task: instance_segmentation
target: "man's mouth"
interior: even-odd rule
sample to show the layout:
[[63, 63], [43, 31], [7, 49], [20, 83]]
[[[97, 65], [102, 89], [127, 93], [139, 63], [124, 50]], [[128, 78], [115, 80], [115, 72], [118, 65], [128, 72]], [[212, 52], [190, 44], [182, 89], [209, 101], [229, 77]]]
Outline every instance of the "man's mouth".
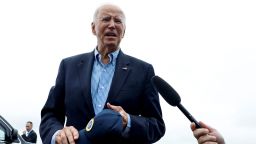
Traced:
[[115, 37], [118, 36], [113, 32], [108, 32], [104, 34], [106, 35], [104, 36], [108, 36]]

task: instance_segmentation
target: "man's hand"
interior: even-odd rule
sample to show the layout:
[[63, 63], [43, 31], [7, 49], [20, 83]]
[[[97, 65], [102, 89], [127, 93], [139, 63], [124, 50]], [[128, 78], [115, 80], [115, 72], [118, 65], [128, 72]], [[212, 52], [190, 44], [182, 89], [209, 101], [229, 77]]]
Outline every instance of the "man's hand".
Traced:
[[108, 108], [120, 113], [120, 114], [122, 117], [123, 127], [126, 127], [128, 122], [128, 114], [124, 111], [122, 107], [120, 106], [111, 105], [110, 103], [107, 103], [107, 106]]
[[75, 144], [75, 139], [76, 141], [79, 137], [79, 134], [77, 130], [77, 129], [72, 126], [67, 126], [69, 127], [64, 127], [61, 131], [60, 130], [56, 136], [55, 141], [56, 144]]
[[191, 130], [193, 131], [194, 137], [198, 140], [198, 144], [225, 144], [224, 139], [220, 133], [215, 129], [211, 127], [208, 125], [207, 125], [200, 121], [199, 123], [202, 128], [200, 128], [196, 129], [196, 127], [195, 123], [192, 123], [191, 126]]

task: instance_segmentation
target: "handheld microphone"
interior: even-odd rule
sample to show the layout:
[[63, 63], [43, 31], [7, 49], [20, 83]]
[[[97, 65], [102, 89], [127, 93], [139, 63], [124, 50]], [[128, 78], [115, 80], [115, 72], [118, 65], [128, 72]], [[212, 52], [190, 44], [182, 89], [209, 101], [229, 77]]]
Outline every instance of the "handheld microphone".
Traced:
[[168, 104], [169, 104], [175, 107], [176, 105], [183, 113], [190, 121], [190, 122], [194, 122], [196, 126], [196, 128], [201, 128], [201, 127], [198, 122], [185, 108], [180, 102], [181, 102], [181, 99], [179, 95], [168, 83], [158, 76], [153, 76], [151, 80], [154, 86], [162, 96]]

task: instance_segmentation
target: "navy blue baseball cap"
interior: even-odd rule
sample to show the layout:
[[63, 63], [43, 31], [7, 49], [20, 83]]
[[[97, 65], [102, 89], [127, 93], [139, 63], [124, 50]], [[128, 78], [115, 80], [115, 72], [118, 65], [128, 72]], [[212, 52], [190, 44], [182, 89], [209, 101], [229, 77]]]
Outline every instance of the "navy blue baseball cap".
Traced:
[[79, 131], [79, 138], [77, 142], [79, 144], [91, 144], [91, 142], [96, 140], [97, 142], [97, 139], [103, 140], [106, 139], [106, 140], [110, 138], [111, 137], [120, 137], [122, 133], [123, 129], [122, 121], [122, 117], [119, 113], [114, 111], [110, 109], [104, 109], [103, 111], [98, 114], [88, 122], [86, 128]]
[[85, 133], [84, 130], [80, 130], [79, 133], [79, 137], [77, 141], [76, 140], [76, 144], [92, 144], [92, 142], [91, 141]]

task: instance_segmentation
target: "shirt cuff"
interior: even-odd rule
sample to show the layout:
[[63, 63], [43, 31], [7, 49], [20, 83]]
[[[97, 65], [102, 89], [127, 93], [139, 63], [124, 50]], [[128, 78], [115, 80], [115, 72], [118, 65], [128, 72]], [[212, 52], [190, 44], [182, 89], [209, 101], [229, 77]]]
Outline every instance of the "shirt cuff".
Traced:
[[51, 142], [51, 144], [55, 144], [56, 136], [60, 131], [59, 129], [58, 131], [56, 131], [52, 137]]
[[128, 127], [130, 128], [131, 126], [131, 121], [130, 116], [131, 115], [127, 114], [128, 119], [127, 126]]

